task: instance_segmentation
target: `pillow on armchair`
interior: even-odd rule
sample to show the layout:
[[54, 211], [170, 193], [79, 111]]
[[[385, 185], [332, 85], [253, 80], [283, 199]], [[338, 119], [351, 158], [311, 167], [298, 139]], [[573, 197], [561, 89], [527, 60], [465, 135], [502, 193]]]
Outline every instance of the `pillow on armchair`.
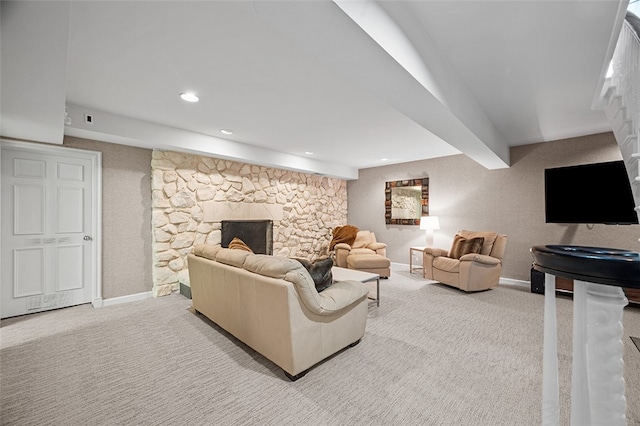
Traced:
[[477, 237], [468, 239], [456, 234], [448, 257], [455, 259], [459, 259], [461, 257], [466, 254], [473, 253], [480, 253], [484, 242], [484, 237]]

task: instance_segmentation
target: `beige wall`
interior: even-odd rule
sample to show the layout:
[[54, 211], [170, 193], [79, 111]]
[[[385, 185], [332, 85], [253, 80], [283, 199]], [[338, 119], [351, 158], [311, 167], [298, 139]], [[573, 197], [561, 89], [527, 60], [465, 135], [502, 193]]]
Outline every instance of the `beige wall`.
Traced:
[[102, 152], [102, 285], [103, 292], [102, 297], [106, 299], [151, 291], [152, 287], [151, 206], [151, 150], [77, 138], [65, 137], [63, 146]]
[[[502, 277], [528, 281], [531, 258], [529, 248], [534, 245], [555, 243], [589, 245], [622, 248], [640, 251], [640, 226], [574, 225], [544, 224], [544, 168], [620, 159], [620, 154], [611, 133], [518, 147], [511, 149], [512, 167], [504, 170], [487, 170], [462, 155], [361, 170], [359, 180], [347, 182], [348, 200], [347, 222], [376, 232], [378, 240], [388, 243], [388, 254], [393, 262], [408, 263], [409, 246], [424, 245], [426, 235], [415, 226], [386, 225], [384, 219], [384, 185], [386, 181], [425, 177], [430, 177], [430, 213], [440, 218], [441, 229], [435, 233], [434, 245], [445, 248], [450, 246], [452, 237], [458, 229], [491, 229], [508, 235], [509, 239]], [[151, 150], [120, 145], [66, 137], [64, 146], [103, 152], [103, 298], [113, 298], [152, 290], [153, 251], [152, 246]], [[326, 204], [327, 196], [318, 195], [318, 202]], [[338, 195], [345, 190], [342, 182]], [[334, 218], [342, 222], [344, 216]]]
[[[219, 243], [219, 220], [213, 220], [209, 225], [202, 217], [201, 203], [205, 201], [255, 203], [261, 202], [279, 206], [282, 210], [282, 218], [274, 223], [274, 255], [303, 257], [313, 259], [325, 255], [331, 237], [330, 229], [346, 222], [347, 212], [346, 181], [324, 177], [178, 153], [165, 152], [65, 136], [63, 145], [67, 147], [102, 152], [102, 298], [106, 299], [136, 294], [154, 290], [154, 273], [169, 268], [170, 260], [158, 259], [158, 254], [168, 251], [160, 247], [193, 232], [193, 238], [187, 246], [180, 248], [180, 256], [183, 260], [193, 243], [208, 242]], [[185, 223], [185, 230], [178, 223], [170, 242], [153, 245], [154, 233], [165, 226], [159, 224], [160, 216], [167, 217], [167, 225], [173, 213], [192, 212], [191, 208], [176, 207], [169, 196], [165, 201], [166, 178], [164, 172], [179, 170], [175, 175], [176, 192], [192, 198], [198, 211], [194, 213], [197, 223]], [[185, 268], [179, 268], [163, 274], [170, 290], [176, 290], [178, 272], [188, 272]], [[161, 189], [162, 195], [152, 193], [154, 186]], [[189, 183], [182, 178], [188, 175], [192, 177]], [[212, 165], [213, 169], [204, 170], [206, 164]], [[200, 182], [207, 175], [208, 183]], [[264, 200], [260, 195], [264, 191]]]
[[[463, 155], [360, 170], [358, 181], [348, 181], [348, 223], [374, 231], [378, 240], [388, 244], [387, 253], [392, 262], [409, 263], [409, 246], [425, 246], [425, 233], [415, 226], [386, 225], [384, 218], [384, 185], [386, 181], [426, 177], [430, 178], [430, 215], [439, 216], [441, 229], [435, 232], [434, 246], [449, 248], [454, 234], [458, 229], [491, 230], [508, 235], [508, 241], [502, 277], [529, 281], [531, 258], [529, 250], [533, 245], [556, 244], [586, 245], [618, 248], [640, 251], [640, 225], [619, 226], [601, 225], [570, 225], [546, 224], [544, 217], [544, 168], [622, 159], [612, 132], [551, 142], [527, 145], [511, 149], [511, 168], [498, 170], [487, 170]], [[593, 182], [575, 183], [594, 186], [594, 202], [597, 202], [597, 175]]]

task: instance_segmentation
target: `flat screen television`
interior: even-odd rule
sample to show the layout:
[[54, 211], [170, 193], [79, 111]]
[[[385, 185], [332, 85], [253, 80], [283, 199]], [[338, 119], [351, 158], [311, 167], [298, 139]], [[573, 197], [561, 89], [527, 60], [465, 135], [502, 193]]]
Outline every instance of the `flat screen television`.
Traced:
[[634, 201], [629, 179], [623, 161], [609, 162], [545, 169], [545, 215], [546, 223], [593, 224], [638, 224], [638, 216], [634, 208]]

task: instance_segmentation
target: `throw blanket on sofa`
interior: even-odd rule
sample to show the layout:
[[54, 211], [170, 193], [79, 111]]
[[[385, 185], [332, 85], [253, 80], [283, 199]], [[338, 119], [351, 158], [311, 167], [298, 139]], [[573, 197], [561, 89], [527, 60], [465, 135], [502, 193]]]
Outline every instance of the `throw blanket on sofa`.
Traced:
[[336, 244], [341, 243], [345, 243], [351, 246], [354, 242], [357, 234], [359, 230], [357, 227], [350, 225], [343, 226], [339, 226], [335, 228], [332, 233], [333, 235], [331, 242], [330, 241], [329, 251], [333, 250]]

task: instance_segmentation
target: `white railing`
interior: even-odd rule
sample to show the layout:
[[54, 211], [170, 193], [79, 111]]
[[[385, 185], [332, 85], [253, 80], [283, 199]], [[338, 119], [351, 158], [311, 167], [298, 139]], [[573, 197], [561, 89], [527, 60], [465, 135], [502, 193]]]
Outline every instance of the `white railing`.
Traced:
[[613, 86], [617, 88], [617, 93], [622, 99], [622, 103], [627, 109], [627, 117], [633, 120], [636, 130], [639, 123], [640, 117], [640, 39], [632, 27], [630, 23], [625, 20], [621, 32], [612, 60], [612, 64], [613, 74], [611, 78]]
[[625, 19], [612, 59], [612, 73], [609, 84], [610, 89], [607, 93], [606, 100], [609, 104], [609, 115], [615, 135], [623, 157], [633, 192], [636, 208], [640, 217], [640, 38], [630, 23]]

